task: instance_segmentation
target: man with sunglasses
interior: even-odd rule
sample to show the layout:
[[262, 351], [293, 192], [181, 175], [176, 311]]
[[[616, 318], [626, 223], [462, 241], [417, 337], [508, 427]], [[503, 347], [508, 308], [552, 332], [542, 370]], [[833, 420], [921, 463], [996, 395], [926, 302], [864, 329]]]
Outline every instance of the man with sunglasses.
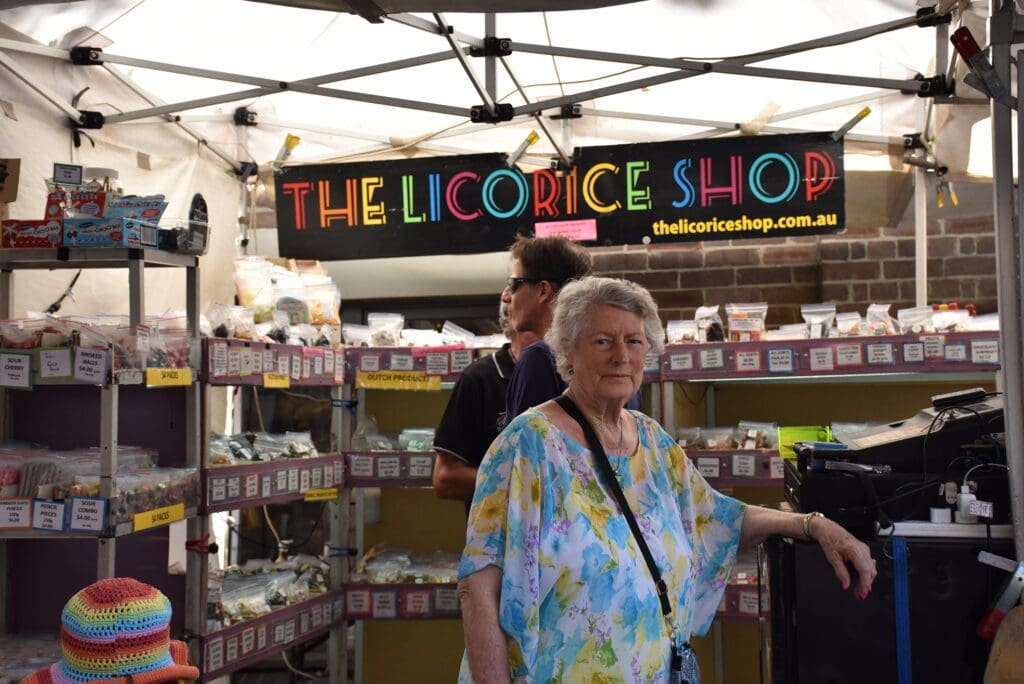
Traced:
[[592, 260], [584, 247], [564, 237], [527, 238], [520, 236], [510, 249], [511, 273], [501, 299], [508, 305], [511, 325], [517, 334], [530, 336], [539, 341], [525, 348], [518, 359], [506, 393], [505, 425], [527, 409], [556, 397], [564, 391], [565, 384], [557, 373], [553, 355], [543, 338], [551, 324], [555, 303], [559, 291], [567, 282], [590, 275]]

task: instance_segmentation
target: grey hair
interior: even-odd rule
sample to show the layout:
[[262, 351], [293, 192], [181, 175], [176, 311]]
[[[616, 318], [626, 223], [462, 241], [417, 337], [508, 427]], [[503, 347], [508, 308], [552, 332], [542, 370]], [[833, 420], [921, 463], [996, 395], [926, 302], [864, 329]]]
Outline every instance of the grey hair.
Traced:
[[569, 381], [569, 367], [567, 356], [573, 349], [577, 340], [582, 333], [594, 308], [600, 305], [609, 305], [636, 314], [641, 318], [649, 353], [661, 354], [664, 349], [664, 335], [656, 304], [648, 291], [640, 285], [627, 280], [593, 276], [589, 276], [567, 283], [560, 292], [554, 310], [552, 324], [544, 338], [553, 352], [559, 374], [564, 380]]

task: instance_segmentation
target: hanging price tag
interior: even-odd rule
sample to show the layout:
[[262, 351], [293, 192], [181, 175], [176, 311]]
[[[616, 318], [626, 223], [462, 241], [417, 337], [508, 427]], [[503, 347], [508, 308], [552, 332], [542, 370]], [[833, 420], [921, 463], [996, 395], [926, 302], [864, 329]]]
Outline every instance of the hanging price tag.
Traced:
[[965, 344], [949, 344], [944, 347], [945, 360], [951, 362], [963, 362], [967, 360], [967, 348]]
[[871, 365], [888, 365], [894, 363], [893, 345], [886, 343], [875, 343], [867, 345], [867, 362]]
[[768, 351], [768, 370], [772, 373], [790, 373], [794, 372], [793, 353], [791, 349], [772, 349]]
[[255, 644], [255, 630], [252, 628], [244, 630], [241, 636], [241, 650], [243, 656], [254, 650]]
[[224, 663], [223, 658], [223, 640], [219, 638], [208, 640], [207, 647], [207, 656], [206, 660], [207, 666], [206, 668], [207, 672], [212, 672], [222, 668]]
[[858, 344], [844, 344], [836, 346], [836, 364], [841, 367], [852, 366], [858, 366], [863, 365], [862, 347]]
[[360, 365], [359, 369], [365, 372], [375, 372], [380, 370], [380, 357], [377, 355], [364, 355], [360, 357]]
[[409, 458], [409, 473], [410, 477], [419, 478], [432, 478], [434, 458], [427, 456], [413, 456]]
[[761, 355], [760, 351], [739, 351], [735, 353], [736, 369], [739, 372], [756, 372], [761, 370]]
[[410, 590], [405, 595], [404, 599], [403, 614], [409, 616], [413, 616], [428, 615], [430, 607], [430, 592], [422, 590]]
[[227, 362], [227, 375], [231, 377], [237, 377], [241, 376], [241, 349], [236, 348], [232, 348], [228, 350]]
[[408, 354], [401, 354], [393, 353], [390, 358], [389, 369], [397, 371], [412, 371], [414, 368], [414, 359], [412, 355]]
[[230, 499], [236, 499], [240, 497], [241, 491], [241, 484], [240, 477], [232, 477], [228, 479], [227, 490], [227, 497]]
[[65, 503], [61, 502], [38, 500], [33, 501], [32, 525], [33, 529], [52, 532], [63, 532], [65, 524]]
[[397, 457], [379, 457], [377, 460], [377, 476], [382, 479], [394, 479], [401, 477], [400, 459]]
[[693, 353], [681, 353], [679, 354], [671, 354], [669, 358], [669, 366], [671, 371], [684, 371], [693, 369]]
[[252, 375], [254, 371], [253, 356], [251, 351], [248, 347], [241, 350], [241, 369], [240, 376], [245, 377]]
[[299, 488], [299, 472], [297, 468], [290, 468], [287, 472], [287, 490], [290, 492], [296, 492]]
[[22, 499], [0, 499], [0, 529], [26, 529], [31, 527], [32, 500], [27, 498]]
[[755, 615], [759, 614], [759, 604], [758, 595], [753, 592], [740, 592], [738, 596], [738, 611], [741, 613], [751, 615]]
[[228, 343], [211, 341], [208, 348], [209, 352], [210, 375], [215, 378], [226, 377], [228, 370]]
[[75, 355], [74, 376], [76, 380], [91, 384], [101, 385], [106, 382], [107, 366], [109, 356], [107, 350], [77, 347]]
[[302, 357], [296, 354], [290, 356], [290, 376], [292, 380], [298, 381], [302, 379], [303, 361]]
[[259, 497], [259, 477], [255, 474], [251, 474], [245, 477], [245, 498], [250, 499]]
[[315, 489], [321, 488], [323, 485], [323, 471], [322, 467], [316, 466], [310, 472], [310, 488]]
[[999, 344], [998, 340], [975, 340], [971, 342], [971, 357], [972, 363], [979, 364], [990, 364], [997, 365], [1000, 363], [999, 352]]
[[106, 526], [107, 514], [107, 500], [102, 498], [71, 497], [71, 510], [69, 527], [72, 532], [92, 532], [97, 533], [103, 531]]
[[397, 617], [397, 606], [396, 593], [393, 591], [377, 590], [373, 592], [372, 603], [372, 616], [377, 619], [387, 619]]
[[238, 641], [237, 636], [226, 640], [225, 653], [225, 663], [228, 664], [237, 660], [238, 654]]
[[256, 630], [256, 649], [261, 651], [267, 647], [267, 625], [261, 625]]
[[703, 349], [699, 351], [700, 363], [701, 370], [715, 370], [724, 368], [724, 351], [719, 347], [714, 349]]
[[277, 375], [289, 376], [291, 367], [290, 364], [290, 355], [278, 351], [277, 360]]
[[54, 379], [72, 377], [71, 348], [58, 348], [56, 349], [44, 349], [39, 352], [39, 374], [41, 378]]
[[905, 363], [919, 363], [923, 362], [925, 357], [924, 350], [924, 345], [921, 343], [905, 343], [903, 346], [903, 359]]
[[371, 610], [370, 592], [367, 590], [347, 590], [345, 596], [347, 613], [351, 615], [369, 615]]
[[940, 359], [944, 358], [944, 350], [945, 336], [941, 335], [931, 335], [918, 337], [924, 346], [925, 359]]
[[323, 371], [325, 375], [333, 377], [335, 369], [335, 355], [333, 350], [329, 349], [325, 349], [323, 353], [324, 364]]
[[262, 372], [268, 373], [269, 372], [274, 372], [275, 368], [274, 353], [272, 349], [267, 349], [262, 351]]
[[697, 457], [697, 464], [698, 470], [703, 477], [707, 479], [714, 479], [720, 477], [720, 461], [718, 457]]
[[226, 480], [223, 478], [213, 478], [210, 482], [210, 488], [211, 502], [216, 503], [223, 502], [226, 498]]
[[310, 481], [311, 477], [309, 469], [301, 469], [299, 475], [299, 492], [304, 493], [310, 489]]
[[773, 479], [784, 479], [784, 459], [779, 456], [772, 456], [770, 459], [770, 477]]
[[374, 474], [374, 460], [372, 456], [358, 455], [351, 455], [349, 460], [350, 472], [353, 477], [373, 478]]
[[312, 373], [313, 376], [322, 376], [324, 373], [324, 357], [322, 353], [314, 355], [312, 359], [313, 364]]
[[754, 455], [748, 454], [734, 454], [732, 462], [732, 473], [734, 477], [744, 477], [751, 478], [756, 476], [756, 459]]
[[449, 364], [449, 354], [433, 352], [426, 354], [426, 373], [429, 375], [446, 375], [449, 371], [448, 362]]
[[461, 373], [472, 363], [472, 350], [464, 349], [466, 350], [458, 350], [451, 352], [451, 358], [450, 360], [452, 373]]
[[830, 371], [834, 369], [834, 351], [832, 347], [825, 347], [823, 348], [815, 348], [810, 350], [810, 370], [815, 371]]
[[454, 588], [440, 587], [435, 589], [434, 594], [434, 605], [436, 610], [442, 612], [455, 612], [459, 610], [459, 604], [457, 590]]

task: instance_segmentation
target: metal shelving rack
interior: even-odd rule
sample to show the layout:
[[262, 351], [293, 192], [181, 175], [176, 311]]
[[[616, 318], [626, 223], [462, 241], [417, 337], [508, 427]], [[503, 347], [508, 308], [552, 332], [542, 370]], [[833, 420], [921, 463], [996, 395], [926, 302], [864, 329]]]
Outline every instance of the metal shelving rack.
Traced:
[[[199, 328], [199, 266], [197, 257], [150, 249], [60, 248], [61, 249], [0, 250], [0, 318], [9, 319], [13, 310], [16, 270], [122, 268], [128, 271], [129, 319], [133, 336], [144, 321], [145, 274], [146, 268], [159, 267], [184, 268], [186, 272], [186, 306], [189, 329], [194, 340]], [[100, 498], [111, 499], [114, 474], [117, 470], [119, 389], [122, 384], [142, 384], [139, 370], [119, 373], [112, 372], [107, 382], [97, 388], [100, 394]], [[186, 395], [186, 466], [199, 468], [201, 447], [200, 385], [193, 382], [184, 388]], [[97, 579], [115, 576], [116, 537], [133, 532], [130, 525], [118, 525], [110, 536], [64, 534], [61, 538], [93, 537], [97, 539], [98, 551], [96, 574]], [[205, 615], [205, 593], [190, 583], [187, 588], [186, 624], [192, 624], [198, 615]], [[5, 437], [11, 434], [12, 417], [8, 392], [3, 390]], [[5, 538], [55, 538], [52, 533], [17, 532]], [[6, 577], [9, 560], [4, 543], [0, 541], [0, 571]], [[0, 589], [0, 619], [6, 624], [7, 601], [4, 591]], [[200, 524], [197, 518], [188, 518], [189, 535], [194, 536]], [[190, 574], [196, 561], [189, 558]]]

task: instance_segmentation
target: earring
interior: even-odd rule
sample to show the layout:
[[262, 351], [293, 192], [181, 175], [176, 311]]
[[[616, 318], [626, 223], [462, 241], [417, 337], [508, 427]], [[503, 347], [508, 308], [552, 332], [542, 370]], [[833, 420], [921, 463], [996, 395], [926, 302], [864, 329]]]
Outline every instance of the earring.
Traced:
[[571, 367], [569, 367], [567, 371], [567, 373], [569, 376], [573, 376], [574, 372], [573, 368]]

